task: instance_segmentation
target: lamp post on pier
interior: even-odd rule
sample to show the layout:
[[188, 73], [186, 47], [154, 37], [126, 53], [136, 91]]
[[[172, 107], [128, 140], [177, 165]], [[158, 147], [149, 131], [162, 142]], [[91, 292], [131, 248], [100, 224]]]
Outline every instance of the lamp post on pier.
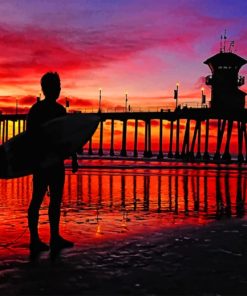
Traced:
[[174, 98], [176, 101], [176, 109], [178, 105], [178, 94], [179, 88], [179, 84], [177, 81], [176, 85], [176, 89], [174, 89]]
[[97, 111], [101, 112], [101, 104], [102, 94], [102, 90], [100, 87], [99, 92], [99, 110]]
[[128, 98], [128, 94], [126, 91], [125, 96], [125, 112], [127, 112], [128, 108], [127, 110]]

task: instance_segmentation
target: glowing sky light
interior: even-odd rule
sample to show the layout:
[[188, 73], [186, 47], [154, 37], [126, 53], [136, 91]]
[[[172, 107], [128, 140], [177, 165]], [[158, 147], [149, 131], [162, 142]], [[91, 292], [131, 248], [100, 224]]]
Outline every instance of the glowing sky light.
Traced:
[[[39, 81], [42, 74], [50, 70], [59, 72], [62, 80], [62, 97], [70, 97], [71, 108], [77, 109], [81, 106], [98, 106], [98, 88], [105, 90], [102, 96], [102, 107], [124, 105], [124, 92], [128, 90], [130, 105], [162, 105], [172, 101], [174, 87], [179, 80], [179, 99], [201, 101], [201, 88], [205, 87], [205, 93], [209, 98], [210, 92], [203, 78], [211, 72], [202, 62], [218, 52], [220, 47], [220, 37], [226, 28], [229, 42], [234, 39], [235, 46], [233, 51], [245, 58], [247, 57], [247, 31], [246, 27], [247, 7], [246, 1], [234, 0], [215, 1], [188, 0], [184, 1], [138, 0], [83, 0], [77, 1], [55, 0], [31, 0], [13, 1], [1, 1], [0, 10], [1, 15], [0, 26], [0, 107], [5, 112], [11, 112], [11, 107], [15, 105], [16, 97], [20, 98], [20, 106], [27, 107], [34, 102], [40, 91]], [[245, 75], [247, 70], [244, 66], [241, 75]], [[247, 90], [246, 85], [243, 90]]]

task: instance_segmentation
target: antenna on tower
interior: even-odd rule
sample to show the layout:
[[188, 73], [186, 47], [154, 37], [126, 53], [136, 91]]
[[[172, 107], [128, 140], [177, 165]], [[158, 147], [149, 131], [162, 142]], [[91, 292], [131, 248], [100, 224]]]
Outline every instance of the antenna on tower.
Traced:
[[224, 41], [223, 52], [225, 52], [226, 48], [226, 41], [227, 37], [226, 34], [226, 30], [225, 28], [224, 35]]
[[222, 42], [223, 36], [221, 34], [220, 45], [220, 53], [222, 53]]

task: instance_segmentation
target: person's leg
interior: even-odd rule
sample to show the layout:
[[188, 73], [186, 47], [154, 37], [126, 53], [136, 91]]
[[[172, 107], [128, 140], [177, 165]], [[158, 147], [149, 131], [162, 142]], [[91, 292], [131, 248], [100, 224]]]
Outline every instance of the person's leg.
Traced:
[[33, 188], [32, 199], [29, 206], [28, 213], [28, 223], [30, 234], [30, 249], [34, 251], [40, 251], [44, 250], [44, 251], [49, 249], [48, 246], [41, 242], [39, 236], [38, 231], [39, 211], [45, 194], [47, 189], [47, 187], [45, 179], [43, 175], [38, 173], [33, 175]]
[[52, 176], [49, 181], [50, 196], [49, 213], [50, 225], [51, 245], [51, 249], [54, 250], [59, 250], [64, 248], [73, 247], [73, 243], [64, 239], [60, 236], [59, 229], [60, 217], [62, 197], [63, 195], [64, 182], [65, 176], [64, 167], [62, 166], [63, 167], [59, 167], [52, 172]]
[[50, 230], [51, 238], [55, 238], [59, 236], [59, 229], [61, 205], [63, 193], [64, 179], [64, 173], [61, 171], [54, 171], [50, 181], [49, 184], [50, 198], [49, 211], [48, 211], [50, 223]]

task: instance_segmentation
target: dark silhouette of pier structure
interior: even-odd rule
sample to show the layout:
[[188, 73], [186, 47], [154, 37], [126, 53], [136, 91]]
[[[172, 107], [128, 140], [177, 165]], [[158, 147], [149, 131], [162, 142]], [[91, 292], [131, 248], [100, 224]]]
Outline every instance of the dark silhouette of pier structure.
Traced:
[[[205, 81], [207, 85], [211, 86], [211, 99], [209, 107], [203, 104], [206, 97], [202, 96], [202, 104], [201, 108], [192, 108], [188, 106], [183, 107], [179, 105], [174, 110], [166, 109], [161, 109], [155, 112], [135, 112], [126, 109], [124, 112], [100, 112], [101, 118], [99, 126], [99, 137], [98, 150], [95, 154], [92, 138], [89, 142], [87, 151], [81, 151], [85, 155], [93, 155], [102, 156], [107, 154], [113, 158], [117, 155], [114, 146], [114, 125], [116, 121], [122, 122], [122, 139], [120, 156], [124, 157], [128, 156], [150, 158], [156, 155], [158, 159], [170, 158], [180, 159], [184, 161], [204, 160], [227, 161], [232, 161], [232, 154], [230, 150], [232, 133], [237, 134], [238, 145], [237, 158], [238, 162], [243, 162], [247, 160], [247, 133], [246, 129], [247, 113], [247, 109], [245, 109], [245, 95], [247, 94], [238, 88], [245, 83], [245, 78], [239, 75], [239, 70], [247, 61], [241, 57], [230, 51], [226, 53], [225, 46], [219, 53], [211, 57], [204, 62], [210, 69], [212, 73], [206, 77]], [[26, 114], [16, 114], [14, 115], [0, 115], [0, 134], [2, 143], [8, 140], [10, 132], [10, 126], [12, 126], [12, 135], [16, 135], [26, 129]], [[134, 121], [134, 137], [133, 141], [134, 145], [131, 155], [127, 150], [127, 127], [129, 121]], [[110, 121], [111, 130], [110, 135], [110, 148], [108, 153], [103, 149], [104, 141], [104, 122]], [[138, 150], [138, 124], [140, 121], [144, 122], [144, 151], [141, 156]], [[152, 151], [152, 137], [151, 133], [154, 128], [159, 129], [159, 148], [156, 154]], [[214, 151], [209, 151], [209, 145], [212, 129], [212, 124], [217, 123], [217, 134], [216, 145]], [[163, 147], [165, 128], [168, 129], [169, 137], [168, 151], [164, 151]], [[159, 122], [158, 126], [151, 126], [154, 120]], [[182, 119], [185, 124], [185, 128], [180, 126]], [[225, 146], [223, 147], [223, 137], [225, 137]], [[18, 122], [9, 126], [9, 122]], [[204, 126], [203, 132], [201, 127]]]

